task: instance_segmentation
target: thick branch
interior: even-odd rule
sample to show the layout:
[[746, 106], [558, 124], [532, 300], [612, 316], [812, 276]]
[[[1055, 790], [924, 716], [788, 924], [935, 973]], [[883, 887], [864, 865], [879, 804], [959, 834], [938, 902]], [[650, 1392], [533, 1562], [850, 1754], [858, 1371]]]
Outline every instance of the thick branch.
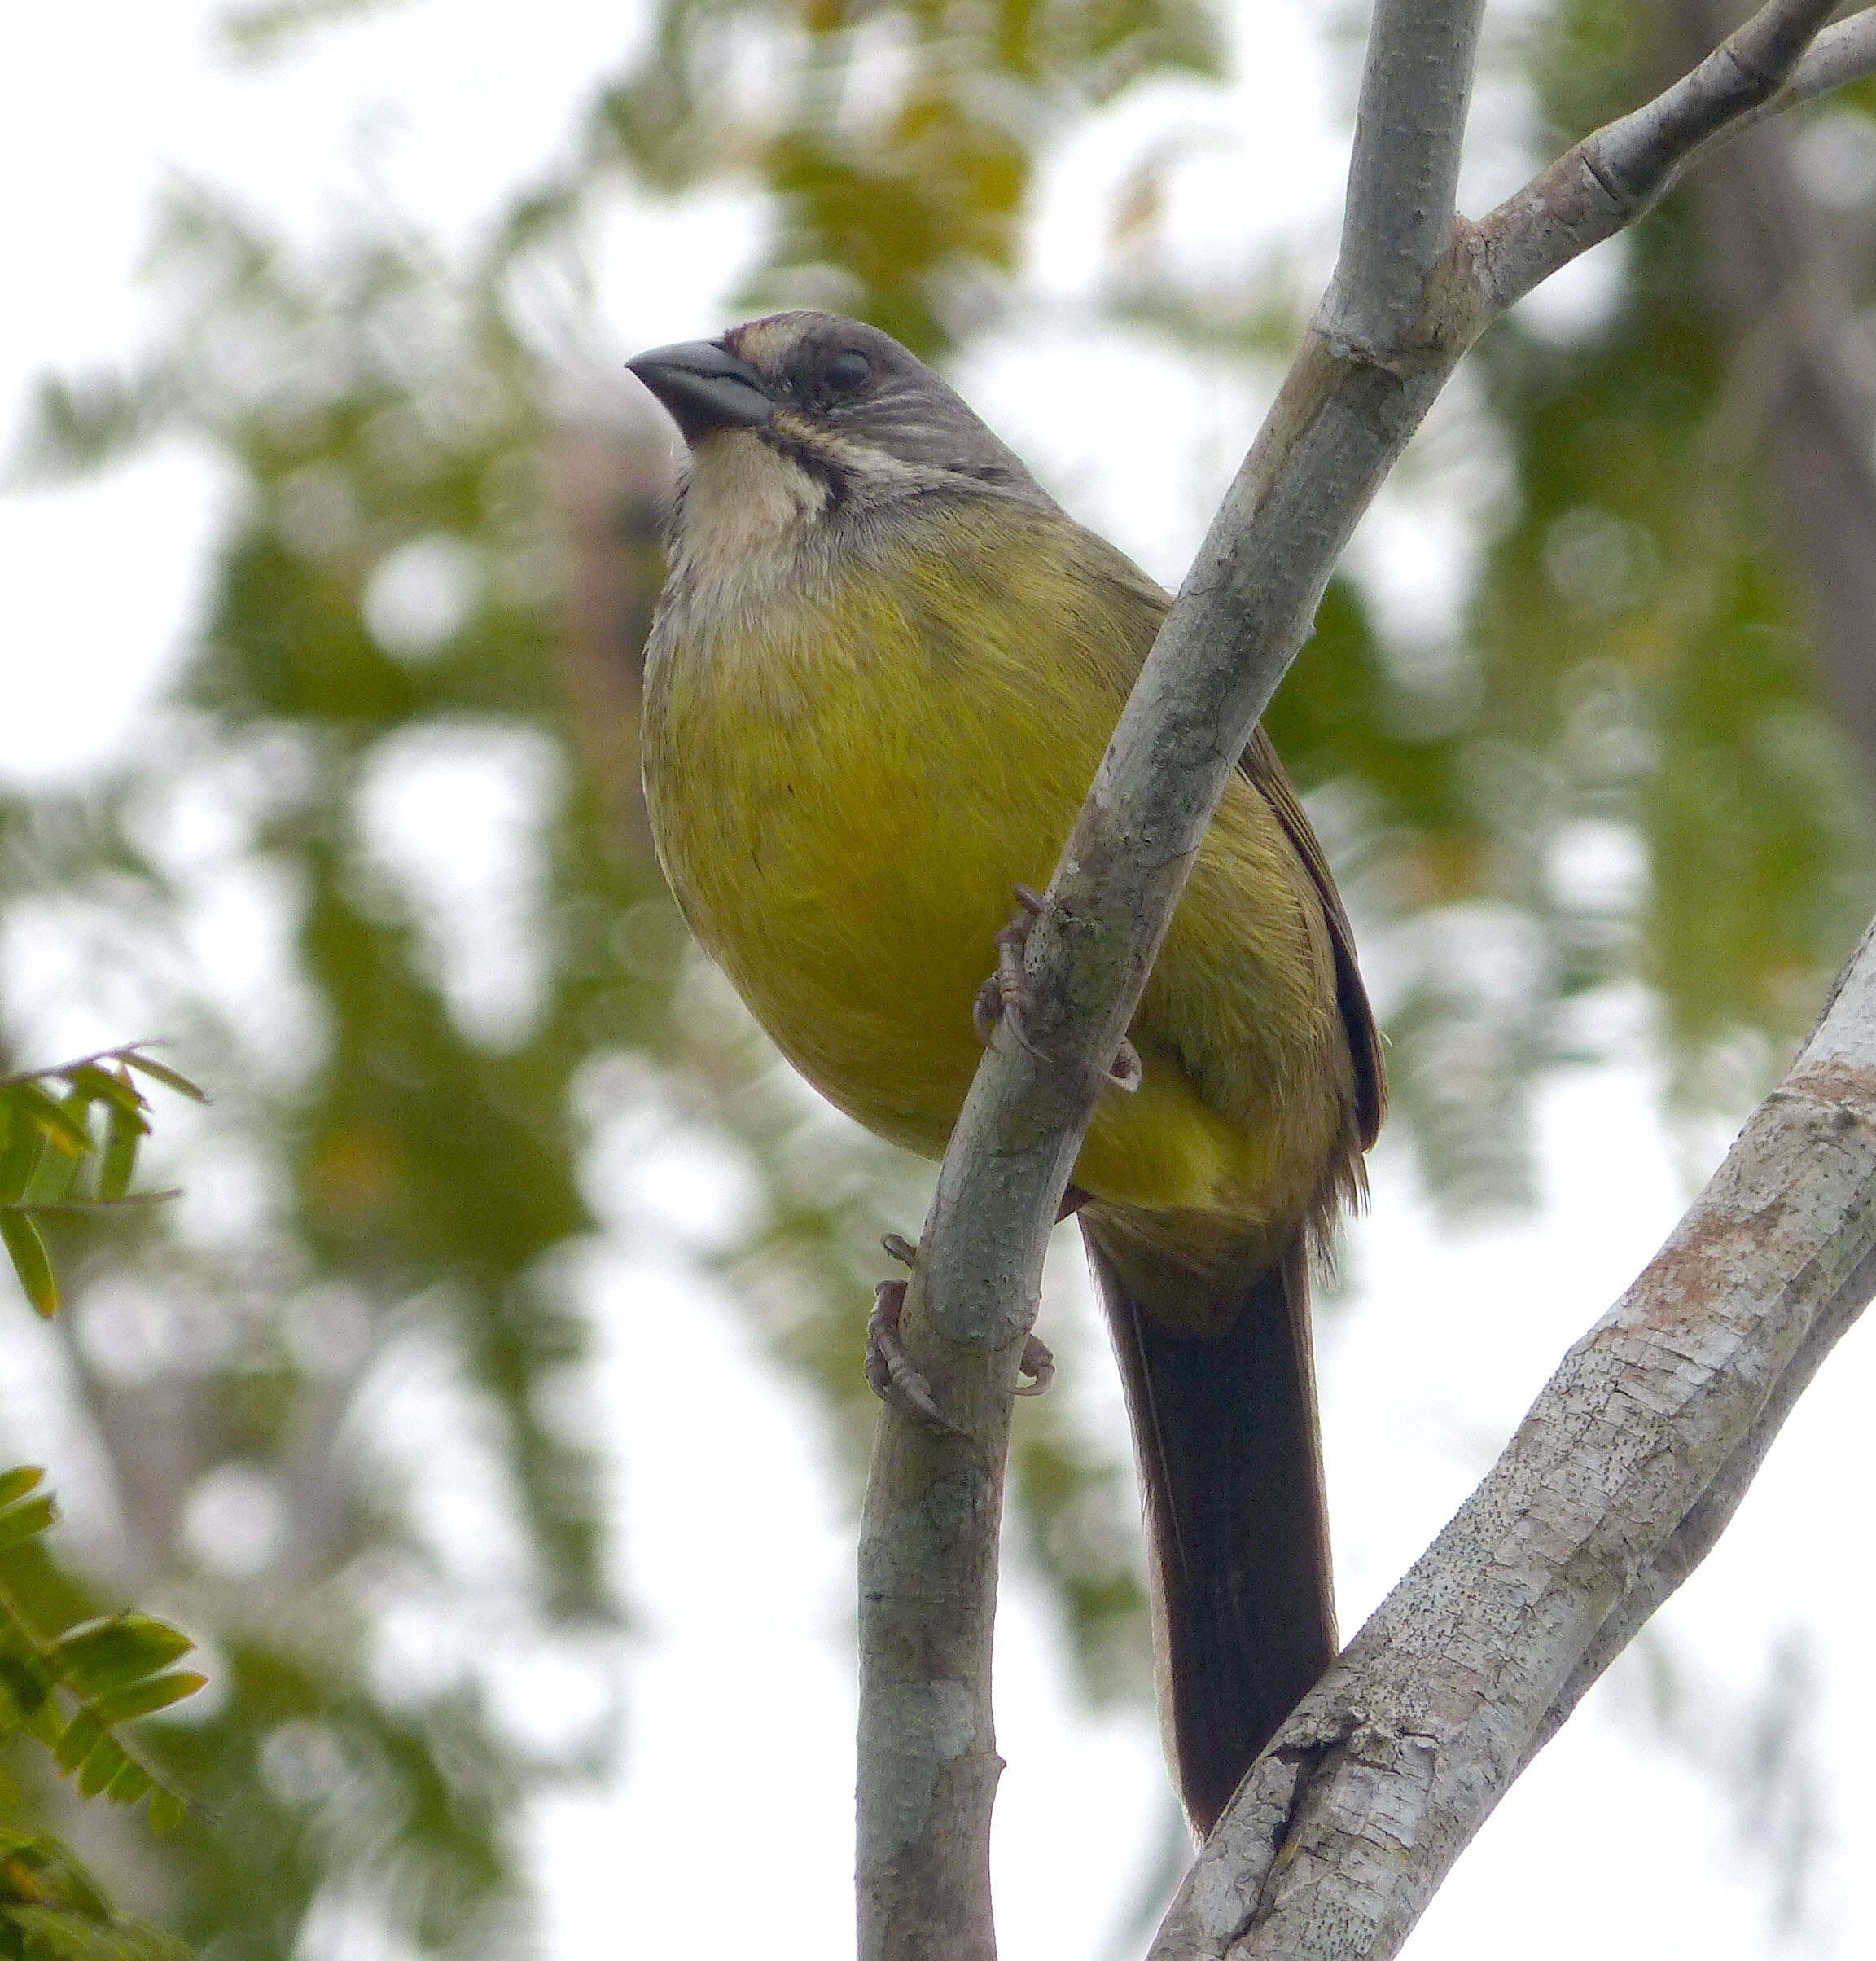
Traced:
[[1871, 929], [1822, 1024], [1665, 1246], [1611, 1313], [1572, 1349], [1485, 1480], [1281, 1731], [1238, 1792], [1189, 1876], [1152, 1951], [1155, 1961], [1326, 1955], [1379, 1961], [1395, 1953], [1444, 1873], [1528, 1761], [1620, 1647], [1711, 1546], [1796, 1396], [1876, 1283], [1876, 928]]
[[1540, 1723], [1519, 1772], [1562, 1726], [1580, 1701], [1668, 1597], [1690, 1575], [1716, 1544], [1760, 1467], [1773, 1440], [1824, 1359], [1876, 1292], [1876, 1254], [1866, 1256], [1813, 1321], [1808, 1334], [1781, 1375], [1760, 1415], [1686, 1516], [1637, 1574], [1604, 1622]]

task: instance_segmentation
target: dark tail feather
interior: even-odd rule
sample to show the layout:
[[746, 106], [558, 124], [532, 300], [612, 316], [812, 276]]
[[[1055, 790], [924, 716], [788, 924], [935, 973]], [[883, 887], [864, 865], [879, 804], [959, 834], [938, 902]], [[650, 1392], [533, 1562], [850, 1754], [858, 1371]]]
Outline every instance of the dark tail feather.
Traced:
[[[1162, 1711], [1182, 1801], [1196, 1830], [1208, 1834], [1251, 1762], [1336, 1653], [1323, 1479], [1313, 1382], [1306, 1257], [1301, 1239], [1276, 1266], [1247, 1283], [1225, 1334], [1211, 1339], [1167, 1332], [1101, 1244], [1099, 1222], [1084, 1217], [1084, 1236], [1124, 1379], [1145, 1499]], [[1190, 1295], [1193, 1277], [1181, 1274], [1173, 1287]], [[1143, 1279], [1136, 1253], [1124, 1265]]]

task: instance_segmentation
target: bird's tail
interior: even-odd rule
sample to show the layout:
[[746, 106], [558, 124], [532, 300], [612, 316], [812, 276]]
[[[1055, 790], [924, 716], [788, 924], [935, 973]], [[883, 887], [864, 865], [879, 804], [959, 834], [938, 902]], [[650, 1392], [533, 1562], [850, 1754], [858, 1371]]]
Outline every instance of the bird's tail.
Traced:
[[[1208, 1834], [1251, 1762], [1336, 1653], [1323, 1476], [1313, 1380], [1306, 1243], [1300, 1233], [1276, 1261], [1251, 1277], [1213, 1283], [1186, 1271], [1162, 1270], [1116, 1217], [1083, 1213], [1084, 1238], [1119, 1360], [1133, 1428], [1146, 1513], [1162, 1727], [1183, 1804], [1196, 1832]], [[1195, 1284], [1211, 1293], [1202, 1314], [1191, 1312]], [[1211, 1334], [1168, 1331], [1208, 1326]]]

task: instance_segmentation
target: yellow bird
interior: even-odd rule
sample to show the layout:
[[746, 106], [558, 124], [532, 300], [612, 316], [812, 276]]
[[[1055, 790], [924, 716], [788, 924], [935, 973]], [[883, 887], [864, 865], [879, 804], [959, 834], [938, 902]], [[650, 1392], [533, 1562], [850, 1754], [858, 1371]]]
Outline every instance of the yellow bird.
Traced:
[[[651, 827], [675, 896], [690, 925], [790, 1061], [829, 1099], [874, 1133], [926, 1157], [940, 1156], [981, 1055], [972, 1010], [1018, 882], [1045, 886], [1169, 601], [1120, 553], [1069, 518], [949, 386], [886, 334], [848, 319], [800, 311], [640, 356], [629, 365], [674, 416], [690, 452], [647, 665], [642, 756]], [[1378, 1039], [1335, 884], [1294, 791], [1260, 730], [1225, 793], [1132, 1026], [1137, 1087], [1104, 1091], [1070, 1187], [1126, 1386], [1147, 1517], [1163, 1715], [1181, 1796], [1197, 1829], [1208, 1831], [1244, 1770], [1336, 1649], [1308, 1305], [1308, 1266], [1361, 1178], [1384, 1101]]]

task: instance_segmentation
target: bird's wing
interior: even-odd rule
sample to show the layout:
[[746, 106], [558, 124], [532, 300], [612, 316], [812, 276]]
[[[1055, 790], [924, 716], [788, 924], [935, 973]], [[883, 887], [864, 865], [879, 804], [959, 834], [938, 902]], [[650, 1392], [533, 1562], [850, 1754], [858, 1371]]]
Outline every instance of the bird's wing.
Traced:
[[[1319, 897], [1334, 950], [1338, 1000], [1355, 1069], [1358, 1135], [1362, 1151], [1373, 1145], [1386, 1109], [1386, 1088], [1380, 1034], [1357, 964], [1352, 929], [1323, 852], [1272, 742], [1259, 724], [1240, 759], [1240, 767], [1275, 815], [1307, 871]], [[1120, 603], [1116, 610], [1130, 630], [1123, 642], [1130, 656], [1125, 673], [1115, 676], [1123, 696], [1130, 691], [1171, 601], [1162, 588], [1111, 545], [1077, 527], [1085, 570], [1114, 591]]]
[[1356, 1071], [1357, 1112], [1361, 1149], [1372, 1146], [1386, 1108], [1386, 1086], [1379, 1032], [1357, 963], [1352, 926], [1324, 854], [1296, 792], [1268, 735], [1260, 724], [1255, 730], [1239, 762], [1244, 774], [1262, 795], [1294, 846], [1317, 893], [1331, 939], [1337, 977], [1337, 996]]

